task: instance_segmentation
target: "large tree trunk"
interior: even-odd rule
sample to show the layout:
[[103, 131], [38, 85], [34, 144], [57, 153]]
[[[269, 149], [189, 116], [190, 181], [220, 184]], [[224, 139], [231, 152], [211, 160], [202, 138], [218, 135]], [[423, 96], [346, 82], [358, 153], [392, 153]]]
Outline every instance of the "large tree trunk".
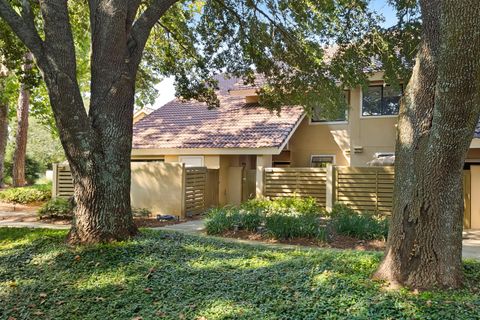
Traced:
[[480, 24], [480, 11], [477, 1], [422, 0], [421, 4], [423, 27], [423, 36], [412, 77], [408, 84], [400, 110], [396, 151], [394, 202], [386, 253], [375, 277], [386, 280], [395, 285], [405, 285], [413, 288], [458, 287], [462, 285], [462, 232], [463, 198], [462, 185], [464, 160], [473, 136], [474, 129], [479, 117], [480, 106], [480, 34], [477, 29]]
[[5, 19], [19, 37], [33, 53], [46, 83], [60, 138], [73, 174], [76, 201], [75, 218], [68, 238], [71, 243], [89, 243], [128, 239], [136, 233], [130, 206], [130, 159], [132, 143], [133, 109], [135, 90], [135, 79], [146, 42], [154, 25], [177, 0], [153, 0], [144, 5], [142, 13], [138, 12], [142, 2], [137, 0], [128, 1], [88, 0], [90, 11], [90, 26], [92, 38], [91, 81], [91, 101], [88, 115], [85, 110], [77, 80], [75, 49], [68, 12], [67, 1], [61, 0], [39, 1], [43, 22], [43, 40], [38, 33], [29, 2], [23, 0], [21, 17], [5, 0], [0, 0], [0, 16]]
[[[26, 185], [25, 173], [26, 153], [29, 123], [28, 122], [30, 102], [30, 90], [27, 84], [21, 83], [17, 107], [17, 128], [15, 140], [15, 149], [13, 157], [12, 175], [13, 185], [16, 187], [21, 187]], [[33, 57], [31, 53], [27, 53], [25, 56], [25, 63], [23, 67], [23, 71], [27, 72], [32, 68]]]
[[7, 145], [8, 137], [8, 104], [0, 104], [0, 188], [3, 188], [4, 184], [4, 170], [5, 154]]

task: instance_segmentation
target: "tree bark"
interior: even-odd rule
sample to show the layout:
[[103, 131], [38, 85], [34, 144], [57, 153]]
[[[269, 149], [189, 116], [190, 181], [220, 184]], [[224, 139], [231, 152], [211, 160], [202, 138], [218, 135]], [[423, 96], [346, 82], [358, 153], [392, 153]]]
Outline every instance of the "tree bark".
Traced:
[[0, 15], [32, 53], [46, 83], [59, 134], [73, 175], [76, 206], [75, 217], [68, 239], [72, 243], [93, 243], [128, 239], [136, 233], [130, 206], [130, 161], [132, 137], [135, 79], [146, 42], [154, 25], [177, 0], [153, 0], [143, 6], [144, 12], [138, 13], [141, 1], [99, 0], [89, 0], [92, 50], [91, 73], [91, 102], [88, 115], [85, 110], [77, 80], [75, 49], [66, 0], [39, 0], [43, 23], [43, 38], [38, 33], [29, 1], [21, 1], [21, 14], [17, 13], [6, 0], [0, 0]]
[[[27, 84], [21, 83], [17, 107], [17, 128], [15, 140], [15, 148], [13, 158], [12, 174], [13, 186], [18, 187], [26, 186], [25, 172], [26, 156], [28, 129], [29, 124], [28, 122], [30, 102], [30, 90]], [[24, 71], [27, 72], [31, 69], [31, 65], [33, 61], [33, 57], [31, 53], [27, 53], [25, 56], [25, 63], [23, 67]]]
[[394, 198], [393, 209], [385, 257], [374, 277], [388, 281], [392, 284], [427, 290], [434, 287], [455, 288], [462, 285], [462, 269], [463, 165], [480, 112], [480, 35], [477, 28], [480, 23], [480, 10], [476, 1], [421, 0], [423, 29], [422, 39], [412, 77], [407, 86], [400, 110], [397, 134]]
[[7, 145], [8, 137], [8, 104], [0, 104], [0, 188], [4, 188], [4, 172], [5, 154]]

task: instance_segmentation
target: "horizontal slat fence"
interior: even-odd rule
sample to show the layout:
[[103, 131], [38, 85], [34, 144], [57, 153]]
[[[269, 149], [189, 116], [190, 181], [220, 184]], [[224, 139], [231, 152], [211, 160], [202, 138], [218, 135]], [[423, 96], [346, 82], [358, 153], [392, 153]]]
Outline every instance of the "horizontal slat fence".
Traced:
[[391, 213], [392, 209], [394, 177], [394, 171], [393, 167], [336, 167], [334, 171], [336, 181], [334, 190], [335, 198], [335, 202], [345, 204], [355, 210], [363, 211], [367, 210], [376, 212]]
[[197, 214], [203, 213], [206, 209], [207, 204], [206, 203], [207, 174], [208, 173], [207, 168], [203, 167], [189, 167], [185, 169], [185, 211], [187, 216], [191, 216]]
[[326, 201], [326, 173], [328, 171], [324, 168], [266, 168], [265, 171], [264, 195], [271, 198], [290, 197], [310, 197], [315, 198], [317, 202], [320, 206], [325, 207]]
[[54, 187], [52, 191], [54, 197], [68, 198], [74, 195], [74, 187], [73, 180], [70, 169], [68, 165], [54, 164]]

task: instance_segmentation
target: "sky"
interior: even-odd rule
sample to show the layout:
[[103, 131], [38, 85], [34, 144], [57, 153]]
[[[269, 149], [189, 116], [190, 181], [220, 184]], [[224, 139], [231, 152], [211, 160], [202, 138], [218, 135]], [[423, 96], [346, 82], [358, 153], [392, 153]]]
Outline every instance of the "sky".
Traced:
[[[174, 81], [173, 76], [165, 79], [155, 87], [159, 91], [159, 95], [154, 104], [152, 108], [156, 109], [162, 106], [175, 98], [175, 94]], [[397, 21], [394, 9], [389, 5], [387, 0], [371, 0], [370, 7], [380, 14], [382, 14], [385, 20], [383, 24], [384, 27], [388, 27], [394, 25]]]

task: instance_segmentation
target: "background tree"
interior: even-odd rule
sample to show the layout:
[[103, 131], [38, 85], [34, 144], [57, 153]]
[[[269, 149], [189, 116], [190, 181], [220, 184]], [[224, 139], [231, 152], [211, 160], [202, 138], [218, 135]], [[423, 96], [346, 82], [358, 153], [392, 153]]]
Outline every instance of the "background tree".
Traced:
[[396, 150], [396, 171], [393, 212], [385, 257], [376, 275], [393, 283], [419, 288], [446, 287], [457, 287], [461, 285], [463, 269], [462, 261], [463, 173], [463, 166], [480, 114], [480, 36], [480, 9], [476, 1], [421, 0], [422, 37], [413, 74], [408, 84], [400, 110]]
[[3, 188], [4, 184], [4, 168], [5, 156], [8, 138], [8, 112], [9, 114], [8, 101], [4, 100], [2, 94], [5, 90], [8, 75], [8, 71], [0, 62], [0, 95], [2, 99], [0, 99], [0, 188]]
[[[20, 84], [18, 101], [17, 106], [17, 123], [15, 139], [15, 149], [13, 159], [12, 176], [13, 186], [18, 187], [25, 186], [26, 182], [25, 177], [25, 165], [27, 145], [27, 141], [29, 122], [30, 98], [31, 95], [28, 81], [25, 79]], [[28, 75], [32, 68], [33, 58], [31, 53], [27, 52], [24, 57], [24, 63], [22, 67], [24, 73]]]

